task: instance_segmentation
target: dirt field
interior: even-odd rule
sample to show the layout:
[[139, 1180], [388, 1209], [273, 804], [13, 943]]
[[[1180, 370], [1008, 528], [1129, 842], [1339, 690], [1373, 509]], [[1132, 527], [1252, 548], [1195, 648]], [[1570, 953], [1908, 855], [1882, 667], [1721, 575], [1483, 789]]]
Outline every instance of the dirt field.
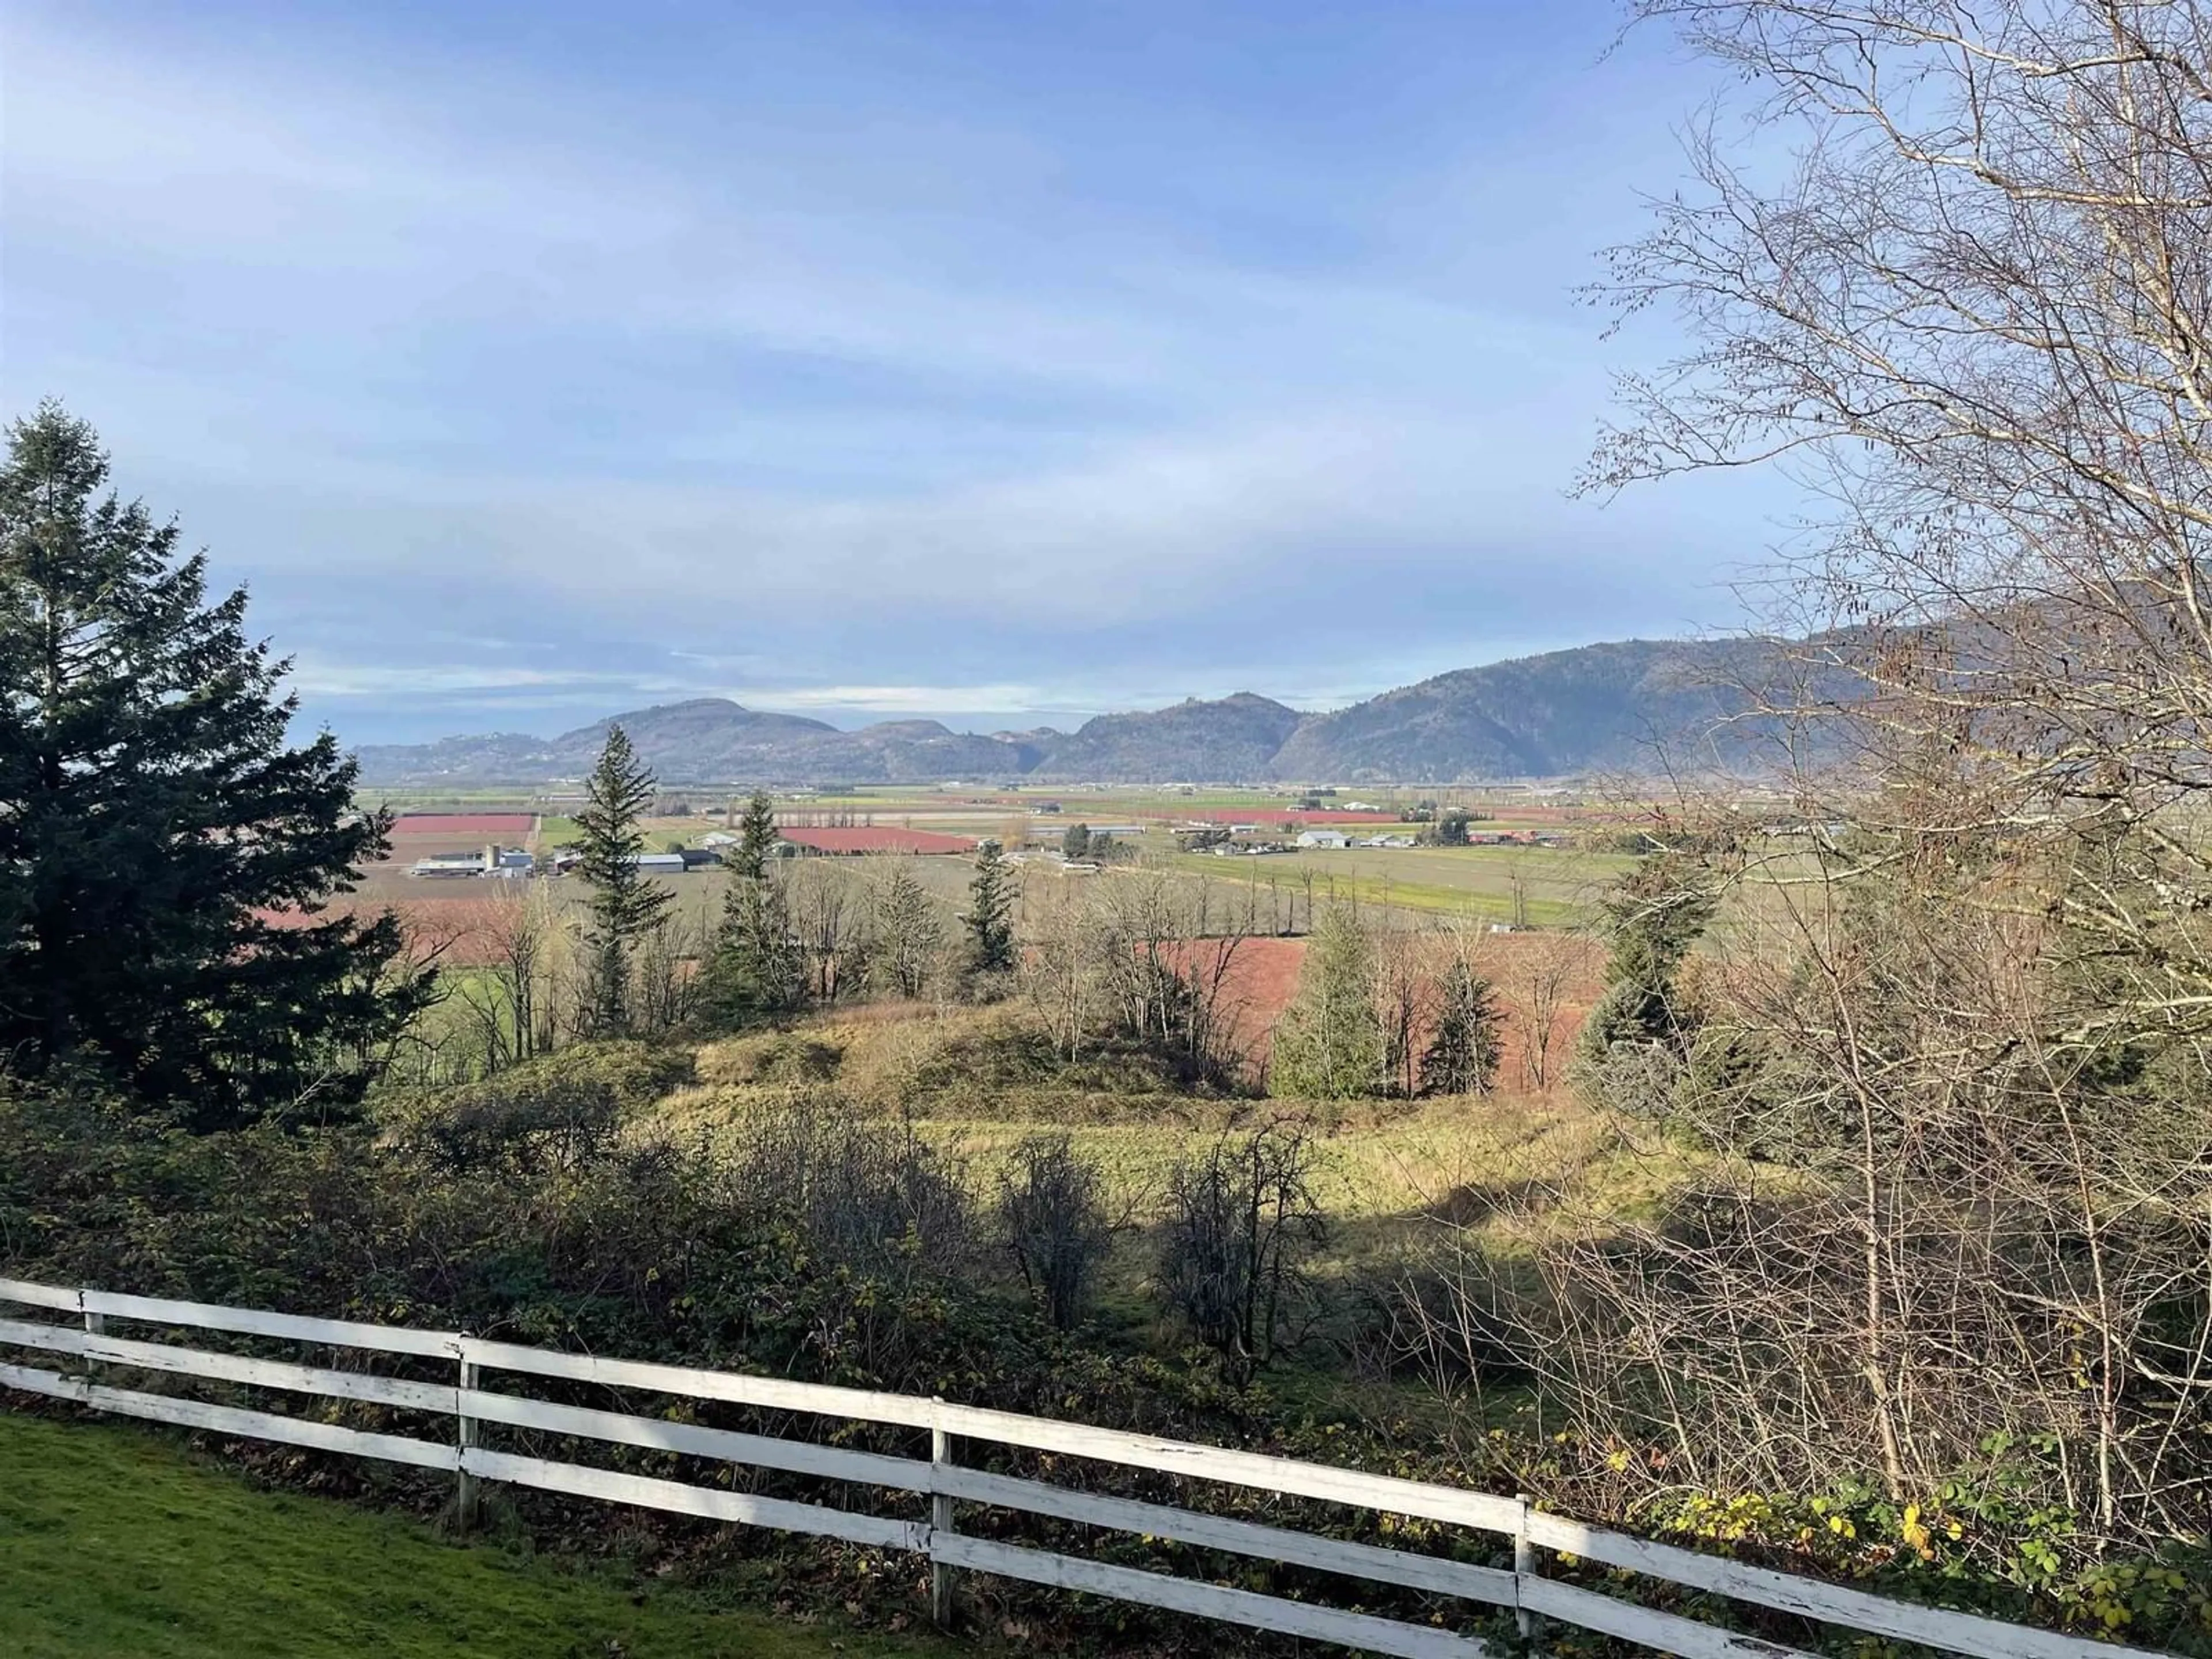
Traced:
[[526, 843], [536, 830], [536, 815], [526, 813], [469, 813], [407, 812], [394, 819], [391, 832], [395, 845], [403, 842], [411, 850], [422, 838], [497, 841], [516, 845]]
[[[1598, 975], [1602, 957], [1585, 941], [1563, 935], [1533, 933], [1480, 936], [1472, 945], [1475, 969], [1492, 981], [1504, 1018], [1500, 1079], [1518, 1087], [1527, 1078], [1537, 1018], [1549, 1011], [1547, 1065], [1553, 1071], [1571, 1050], [1588, 1012], [1602, 988]], [[1304, 939], [1248, 939], [1237, 943], [1224, 979], [1222, 1007], [1229, 1019], [1234, 1044], [1256, 1068], [1266, 1064], [1275, 1029], [1296, 994], [1308, 945]], [[1438, 939], [1428, 950], [1431, 972], [1440, 970], [1447, 954], [1447, 942]]]

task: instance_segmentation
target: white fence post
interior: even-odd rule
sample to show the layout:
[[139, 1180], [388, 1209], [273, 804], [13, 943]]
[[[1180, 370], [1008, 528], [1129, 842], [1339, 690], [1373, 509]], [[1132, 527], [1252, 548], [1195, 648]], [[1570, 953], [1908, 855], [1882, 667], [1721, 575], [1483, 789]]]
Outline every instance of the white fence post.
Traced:
[[[81, 1287], [76, 1293], [76, 1299], [82, 1312], [82, 1320], [83, 1328], [88, 1339], [106, 1334], [106, 1316], [86, 1308], [87, 1292]], [[78, 1370], [88, 1385], [95, 1384], [103, 1373], [89, 1355], [80, 1358]]]
[[1536, 1557], [1528, 1527], [1529, 1498], [1526, 1493], [1516, 1494], [1520, 1515], [1514, 1536], [1514, 1565], [1516, 1624], [1519, 1635], [1525, 1643], [1534, 1639], [1536, 1625], [1535, 1616], [1527, 1608], [1523, 1589], [1524, 1580], [1536, 1576]]
[[[456, 1396], [457, 1443], [460, 1455], [456, 1503], [456, 1526], [462, 1531], [473, 1530], [478, 1522], [480, 1507], [478, 1481], [467, 1468], [467, 1454], [478, 1444], [479, 1427], [477, 1419], [470, 1414], [465, 1398]], [[468, 1358], [467, 1336], [465, 1333], [459, 1340], [459, 1388], [462, 1395], [477, 1389], [478, 1367]]]
[[[953, 1465], [952, 1437], [939, 1423], [932, 1423], [931, 1598], [933, 1620], [938, 1629], [951, 1632], [955, 1618], [953, 1569], [941, 1559], [937, 1540], [954, 1534], [954, 1501], [939, 1475]], [[942, 1397], [933, 1397], [933, 1407], [942, 1407]]]

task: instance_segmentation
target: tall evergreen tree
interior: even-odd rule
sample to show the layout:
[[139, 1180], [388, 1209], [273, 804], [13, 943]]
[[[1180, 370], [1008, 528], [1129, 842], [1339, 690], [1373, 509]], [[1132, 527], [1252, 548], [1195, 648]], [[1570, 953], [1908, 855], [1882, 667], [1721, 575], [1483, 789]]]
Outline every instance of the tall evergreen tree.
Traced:
[[969, 972], [978, 975], [1010, 974], [1016, 966], [1015, 935], [1012, 915], [1013, 898], [1009, 869], [998, 841], [986, 838], [981, 844], [969, 890], [970, 903], [963, 921], [968, 937]]
[[1378, 1092], [1382, 1085], [1388, 1039], [1373, 997], [1373, 953], [1364, 931], [1347, 909], [1331, 908], [1310, 941], [1297, 993], [1277, 1030], [1270, 1069], [1271, 1090], [1277, 1094], [1330, 1099], [1349, 1098]]
[[708, 964], [702, 999], [708, 1013], [720, 1024], [734, 1027], [757, 1018], [774, 1018], [801, 1006], [805, 994], [805, 962], [781, 887], [774, 877], [766, 874], [755, 878], [734, 876], [726, 894], [714, 955]]
[[590, 1018], [593, 1029], [603, 1033], [621, 1032], [629, 1025], [629, 952], [634, 942], [658, 922], [672, 901], [674, 893], [652, 881], [639, 866], [645, 844], [639, 822], [654, 796], [654, 777], [636, 755], [622, 726], [611, 725], [607, 740], [586, 785], [586, 805], [577, 814], [582, 857], [577, 872], [592, 888], [586, 936], [587, 969], [590, 978]]
[[356, 767], [326, 732], [302, 747], [287, 745], [296, 702], [277, 690], [289, 665], [245, 634], [245, 592], [207, 603], [204, 556], [178, 557], [178, 531], [107, 493], [108, 460], [91, 428], [50, 403], [10, 427], [0, 481], [0, 1042], [12, 1067], [33, 1073], [67, 1063], [101, 1069], [146, 1098], [185, 1104], [198, 1127], [225, 1127], [311, 1097], [325, 1101], [357, 1091], [382, 1040], [428, 996], [428, 978], [394, 975], [402, 939], [397, 921], [329, 915], [327, 901], [351, 889], [361, 862], [385, 853], [387, 818], [353, 809]]
[[1425, 1095], [1487, 1094], [1500, 1063], [1502, 1018], [1492, 984], [1464, 961], [1454, 960], [1438, 982], [1437, 1023], [1432, 1038], [1420, 1058], [1420, 1091]]
[[1710, 874], [1690, 854], [1670, 851], [1650, 854], [1622, 878], [1601, 903], [1612, 938], [1605, 973], [1606, 989], [1587, 1018], [1579, 1041], [1586, 1056], [1601, 1060], [1616, 1043], [1656, 1044], [1677, 1052], [1686, 1051], [1692, 1036], [1674, 990], [1677, 972], [1715, 915]]
[[750, 798], [740, 823], [740, 842], [729, 860], [730, 866], [741, 877], [757, 880], [763, 877], [780, 841], [772, 799], [764, 789], [757, 789]]

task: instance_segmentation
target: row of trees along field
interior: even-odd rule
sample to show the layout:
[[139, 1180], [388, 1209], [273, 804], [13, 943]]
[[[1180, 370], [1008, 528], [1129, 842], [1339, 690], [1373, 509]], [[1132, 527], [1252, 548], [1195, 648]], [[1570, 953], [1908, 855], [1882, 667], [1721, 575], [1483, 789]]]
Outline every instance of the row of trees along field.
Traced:
[[[499, 1331], [527, 1340], [933, 1392], [1526, 1490], [1578, 1513], [1933, 1598], [2212, 1654], [2212, 13], [2197, 1], [1640, 0], [1636, 10], [1741, 76], [1741, 104], [1690, 130], [1697, 185], [1664, 201], [1603, 286], [1625, 313], [1672, 307], [1694, 343], [1665, 372], [1635, 380], [1587, 482], [1604, 494], [1680, 471], [1778, 462], [1832, 507], [1759, 589], [1775, 672], [1736, 690], [1735, 726], [1767, 747], [1791, 834], [1689, 756], [1601, 920], [1606, 984], [1569, 1067], [1547, 1058], [1540, 1109], [1638, 1179], [1608, 1186], [1500, 1162], [1413, 1204], [1360, 1260], [1326, 1211], [1323, 1154], [1422, 1112], [1497, 1120], [1501, 974], [1444, 940], [1419, 972], [1342, 913], [1316, 930], [1297, 997], [1272, 1034], [1276, 1103], [1256, 1107], [1233, 1002], [1249, 933], [1201, 884], [1140, 869], [1031, 902], [987, 854], [956, 912], [902, 864], [767, 863], [764, 819], [748, 823], [720, 915], [684, 921], [630, 863], [647, 779], [611, 740], [584, 814], [587, 902], [513, 932], [524, 961], [447, 975], [396, 924], [334, 906], [385, 838], [331, 738], [291, 744], [282, 667], [143, 510], [100, 496], [106, 465], [88, 429], [52, 406], [15, 425], [0, 492], [1, 1266], [53, 1279]], [[1140, 1206], [1085, 1134], [1088, 1111], [1139, 1113], [1152, 1139], [1198, 1127]], [[873, 1044], [900, 1060], [867, 1092], [819, 1016], [864, 995], [929, 1011]], [[987, 1168], [921, 1129], [933, 1100], [1035, 1109]], [[422, 1066], [427, 1024], [468, 1000], [484, 1036], [452, 1066]], [[838, 1598], [918, 1595], [892, 1568], [839, 1558]], [[1834, 1638], [1778, 1615], [1755, 1634], [1832, 1652]], [[694, 1095], [727, 1110], [709, 1135], [672, 1115]], [[1189, 1645], [1171, 1622], [1139, 1613], [1132, 1639]], [[1384, 1097], [1451, 1090], [1442, 1109]]]
[[717, 916], [690, 921], [672, 912], [675, 891], [638, 873], [640, 818], [654, 785], [617, 726], [587, 786], [578, 874], [589, 896], [580, 906], [528, 890], [441, 907], [414, 934], [425, 959], [462, 940], [493, 960], [441, 988], [444, 1018], [417, 1018], [389, 1069], [416, 1081], [474, 1079], [569, 1042], [629, 1036], [726, 1034], [871, 1000], [988, 1004], [1015, 998], [1035, 1012], [1057, 1051], [1073, 1063], [1102, 1042], [1146, 1042], [1174, 1057], [1188, 1080], [1237, 1091], [1270, 1083], [1274, 1092], [1312, 1099], [1487, 1093], [1498, 1079], [1508, 1009], [1540, 1036], [1525, 1045], [1521, 1080], [1540, 1091], [1553, 1065], [1568, 994], [1589, 952], [1580, 939], [1516, 952], [1498, 986], [1478, 968], [1482, 936], [1467, 927], [1421, 933], [1362, 925], [1356, 906], [1330, 906], [1313, 939], [1296, 996], [1270, 1046], [1241, 973], [1249, 917], [1220, 904], [1209, 884], [1146, 869], [1110, 884], [1074, 884], [1055, 874], [1025, 885], [995, 841], [981, 842], [958, 909], [926, 890], [905, 859], [830, 864], [781, 859], [772, 800], [757, 793], [748, 806]]

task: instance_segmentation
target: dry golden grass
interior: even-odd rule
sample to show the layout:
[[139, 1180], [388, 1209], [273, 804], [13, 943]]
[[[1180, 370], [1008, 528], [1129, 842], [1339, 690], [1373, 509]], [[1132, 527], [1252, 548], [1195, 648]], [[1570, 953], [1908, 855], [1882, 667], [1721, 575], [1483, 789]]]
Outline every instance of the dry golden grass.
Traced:
[[980, 1194], [992, 1190], [1008, 1151], [1040, 1131], [1064, 1132], [1105, 1170], [1116, 1200], [1138, 1222], [1151, 1218], [1172, 1167], [1218, 1137], [1279, 1118], [1313, 1133], [1316, 1188], [1352, 1252], [1383, 1250], [1442, 1222], [1473, 1227], [1488, 1248], [1507, 1251], [1524, 1246], [1531, 1228], [1588, 1231], [1652, 1214], [1696, 1173], [1700, 1160], [1674, 1146], [1628, 1136], [1565, 1091], [1415, 1101], [1378, 1099], [1340, 1103], [1200, 1097], [1175, 1091], [1128, 1062], [1057, 1068], [1040, 1049], [1024, 1008], [1009, 1005], [988, 1009], [908, 1006], [893, 1017], [818, 1018], [782, 1032], [745, 1036], [708, 1045], [698, 1054], [698, 1084], [664, 1101], [659, 1120], [689, 1133], [712, 1133], [749, 1110], [799, 1092], [832, 1095], [852, 1110], [900, 1116], [963, 1163]]

